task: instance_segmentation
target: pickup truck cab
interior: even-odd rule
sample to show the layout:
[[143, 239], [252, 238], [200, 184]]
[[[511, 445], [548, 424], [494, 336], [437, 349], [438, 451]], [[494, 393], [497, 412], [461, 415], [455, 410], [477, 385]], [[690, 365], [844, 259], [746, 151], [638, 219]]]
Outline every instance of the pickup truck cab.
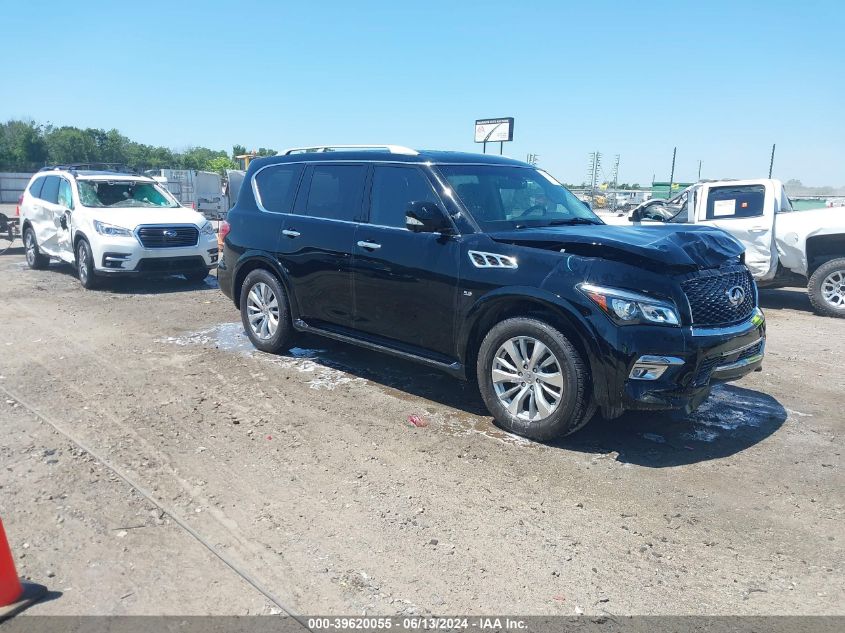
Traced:
[[745, 262], [759, 287], [806, 287], [812, 304], [818, 313], [828, 316], [845, 318], [845, 208], [823, 208], [799, 211], [794, 209], [780, 181], [773, 179], [703, 181], [689, 187], [669, 201], [655, 200], [644, 203], [627, 215], [602, 218], [610, 224], [690, 223], [720, 228], [738, 239], [745, 246]]
[[628, 409], [695, 409], [707, 396], [712, 384], [737, 379], [761, 367], [766, 327], [752, 277], [743, 263], [743, 246], [728, 234], [706, 226], [609, 227], [551, 175], [528, 164], [496, 156], [417, 150], [395, 146], [296, 148], [250, 163], [237, 203], [229, 213], [218, 277], [220, 289], [240, 311], [245, 331], [257, 349], [274, 354], [291, 346], [299, 332], [309, 332], [419, 362], [477, 383], [484, 401], [498, 423], [509, 431], [542, 440], [575, 432], [590, 420], [598, 406], [609, 419]]

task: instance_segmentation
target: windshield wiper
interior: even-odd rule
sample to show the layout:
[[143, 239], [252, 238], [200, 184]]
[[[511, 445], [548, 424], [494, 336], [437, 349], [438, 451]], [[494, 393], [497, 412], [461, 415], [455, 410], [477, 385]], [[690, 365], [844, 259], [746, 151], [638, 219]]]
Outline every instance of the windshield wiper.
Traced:
[[593, 219], [580, 217], [575, 217], [574, 218], [555, 220], [551, 220], [548, 224], [548, 226], [578, 225], [598, 225], [602, 224], [601, 222]]

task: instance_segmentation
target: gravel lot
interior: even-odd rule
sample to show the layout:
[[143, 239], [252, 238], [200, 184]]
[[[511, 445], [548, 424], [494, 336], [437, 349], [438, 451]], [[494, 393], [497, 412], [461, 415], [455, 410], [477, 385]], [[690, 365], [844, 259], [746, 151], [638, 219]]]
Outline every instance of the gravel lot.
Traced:
[[[770, 337], [764, 371], [715, 391], [709, 401], [689, 419], [667, 414], [627, 415], [610, 423], [597, 419], [577, 436], [546, 446], [510, 436], [495, 428], [471, 389], [430, 370], [340, 344], [305, 337], [291, 354], [275, 357], [255, 353], [240, 330], [238, 314], [211, 278], [199, 286], [177, 279], [120, 283], [96, 292], [82, 290], [69, 266], [29, 271], [19, 241], [0, 258], [0, 324], [0, 510], [21, 574], [49, 586], [52, 594], [28, 614], [130, 614], [275, 613], [283, 606], [302, 614], [501, 613], [536, 614], [845, 614], [845, 565], [842, 372], [841, 351], [845, 322], [814, 316], [802, 291], [763, 292]], [[108, 464], [154, 498], [153, 503], [115, 473]], [[428, 424], [418, 428], [407, 421], [414, 413]]]

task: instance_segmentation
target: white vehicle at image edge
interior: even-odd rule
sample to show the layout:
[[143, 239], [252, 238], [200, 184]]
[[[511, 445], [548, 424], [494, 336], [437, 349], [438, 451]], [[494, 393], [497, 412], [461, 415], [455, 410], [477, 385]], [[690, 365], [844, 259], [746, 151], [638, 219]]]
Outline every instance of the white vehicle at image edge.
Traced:
[[639, 206], [629, 214], [618, 216], [603, 215], [601, 219], [610, 224], [647, 223], [691, 223], [715, 226], [729, 233], [745, 245], [745, 262], [759, 287], [806, 287], [811, 303], [819, 314], [845, 318], [845, 207], [794, 210], [781, 182], [773, 179], [702, 181], [691, 186], [670, 200], [651, 200]]
[[203, 280], [217, 264], [218, 256], [217, 238], [213, 227], [202, 214], [184, 207], [155, 179], [125, 172], [84, 170], [68, 166], [43, 169], [32, 177], [22, 197], [20, 224], [28, 265], [32, 268], [45, 268], [53, 258], [76, 265], [81, 285], [91, 289], [104, 277], [181, 274], [191, 281]]

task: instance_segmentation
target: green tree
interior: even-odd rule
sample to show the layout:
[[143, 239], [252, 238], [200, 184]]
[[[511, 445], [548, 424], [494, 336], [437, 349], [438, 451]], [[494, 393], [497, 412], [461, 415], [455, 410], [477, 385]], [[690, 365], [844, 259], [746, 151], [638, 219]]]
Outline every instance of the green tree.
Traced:
[[0, 125], [0, 165], [10, 169], [34, 169], [43, 165], [48, 158], [47, 147], [43, 137], [43, 129], [32, 121], [21, 121], [11, 120]]

